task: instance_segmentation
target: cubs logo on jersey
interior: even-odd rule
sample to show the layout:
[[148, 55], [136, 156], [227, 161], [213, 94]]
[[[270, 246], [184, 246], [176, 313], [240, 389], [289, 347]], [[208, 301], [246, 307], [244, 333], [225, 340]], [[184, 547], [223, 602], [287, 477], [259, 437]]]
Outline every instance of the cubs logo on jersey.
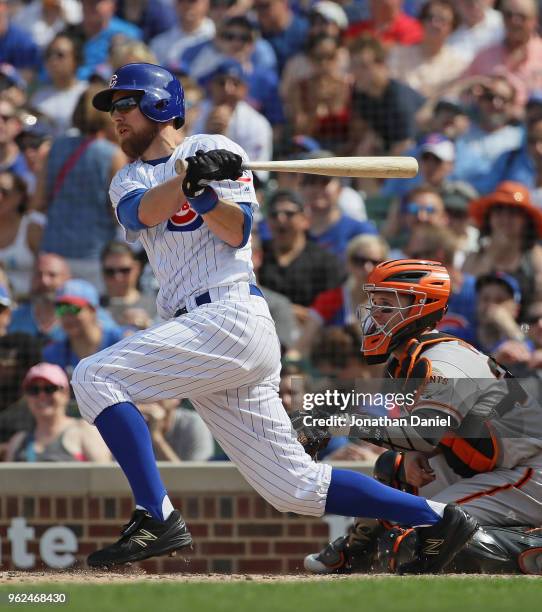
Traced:
[[203, 218], [194, 211], [186, 201], [182, 205], [178, 212], [169, 219], [167, 225], [167, 229], [171, 231], [193, 231], [199, 228], [203, 223]]

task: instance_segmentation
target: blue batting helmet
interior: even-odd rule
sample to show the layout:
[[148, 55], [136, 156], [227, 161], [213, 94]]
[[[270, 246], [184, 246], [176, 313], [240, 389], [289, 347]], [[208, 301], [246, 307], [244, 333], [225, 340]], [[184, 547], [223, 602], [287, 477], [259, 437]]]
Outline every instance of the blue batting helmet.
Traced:
[[151, 120], [159, 122], [165, 122], [173, 120], [175, 128], [179, 129], [184, 123], [185, 116], [184, 99], [184, 92], [181, 84], [173, 74], [161, 66], [145, 63], [131, 63], [120, 67], [110, 80], [109, 88], [96, 94], [93, 99], [93, 106], [101, 111], [110, 112], [114, 91], [132, 91], [141, 95], [139, 106], [142, 113]]

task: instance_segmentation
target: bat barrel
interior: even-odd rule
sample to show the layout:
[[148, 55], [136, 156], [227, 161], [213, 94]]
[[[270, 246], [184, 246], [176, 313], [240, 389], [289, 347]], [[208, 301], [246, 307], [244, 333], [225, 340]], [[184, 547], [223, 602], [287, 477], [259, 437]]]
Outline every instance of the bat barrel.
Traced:
[[267, 162], [250, 162], [245, 168], [252, 170], [262, 170], [280, 172], [306, 173], [330, 176], [360, 178], [411, 178], [416, 176], [418, 171], [418, 164], [416, 159], [412, 157], [331, 157], [308, 160], [271, 161]]

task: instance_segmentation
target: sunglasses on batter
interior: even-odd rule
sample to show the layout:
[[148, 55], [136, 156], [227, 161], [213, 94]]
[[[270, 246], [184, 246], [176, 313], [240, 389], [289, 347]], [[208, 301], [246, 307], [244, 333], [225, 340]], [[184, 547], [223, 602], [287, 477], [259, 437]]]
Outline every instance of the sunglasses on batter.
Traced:
[[130, 112], [139, 106], [139, 99], [134, 96], [130, 96], [121, 98], [111, 103], [110, 110], [111, 115], [116, 111], [122, 114], [126, 114]]

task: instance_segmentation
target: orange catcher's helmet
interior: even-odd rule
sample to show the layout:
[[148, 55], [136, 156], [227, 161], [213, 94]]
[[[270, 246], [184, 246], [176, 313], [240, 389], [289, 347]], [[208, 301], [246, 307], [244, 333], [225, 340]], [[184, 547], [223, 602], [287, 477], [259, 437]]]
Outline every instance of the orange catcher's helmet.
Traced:
[[[445, 267], [440, 262], [408, 259], [386, 261], [377, 265], [369, 275], [363, 289], [368, 293], [368, 302], [359, 312], [362, 329], [362, 345], [361, 350], [366, 361], [371, 364], [384, 362], [395, 348], [425, 329], [434, 327], [446, 312], [451, 288], [450, 277]], [[387, 293], [393, 298], [383, 305], [375, 304], [374, 299], [377, 293], [381, 295]], [[410, 300], [401, 299], [400, 296], [408, 296]], [[395, 305], [389, 304], [391, 300]]]

